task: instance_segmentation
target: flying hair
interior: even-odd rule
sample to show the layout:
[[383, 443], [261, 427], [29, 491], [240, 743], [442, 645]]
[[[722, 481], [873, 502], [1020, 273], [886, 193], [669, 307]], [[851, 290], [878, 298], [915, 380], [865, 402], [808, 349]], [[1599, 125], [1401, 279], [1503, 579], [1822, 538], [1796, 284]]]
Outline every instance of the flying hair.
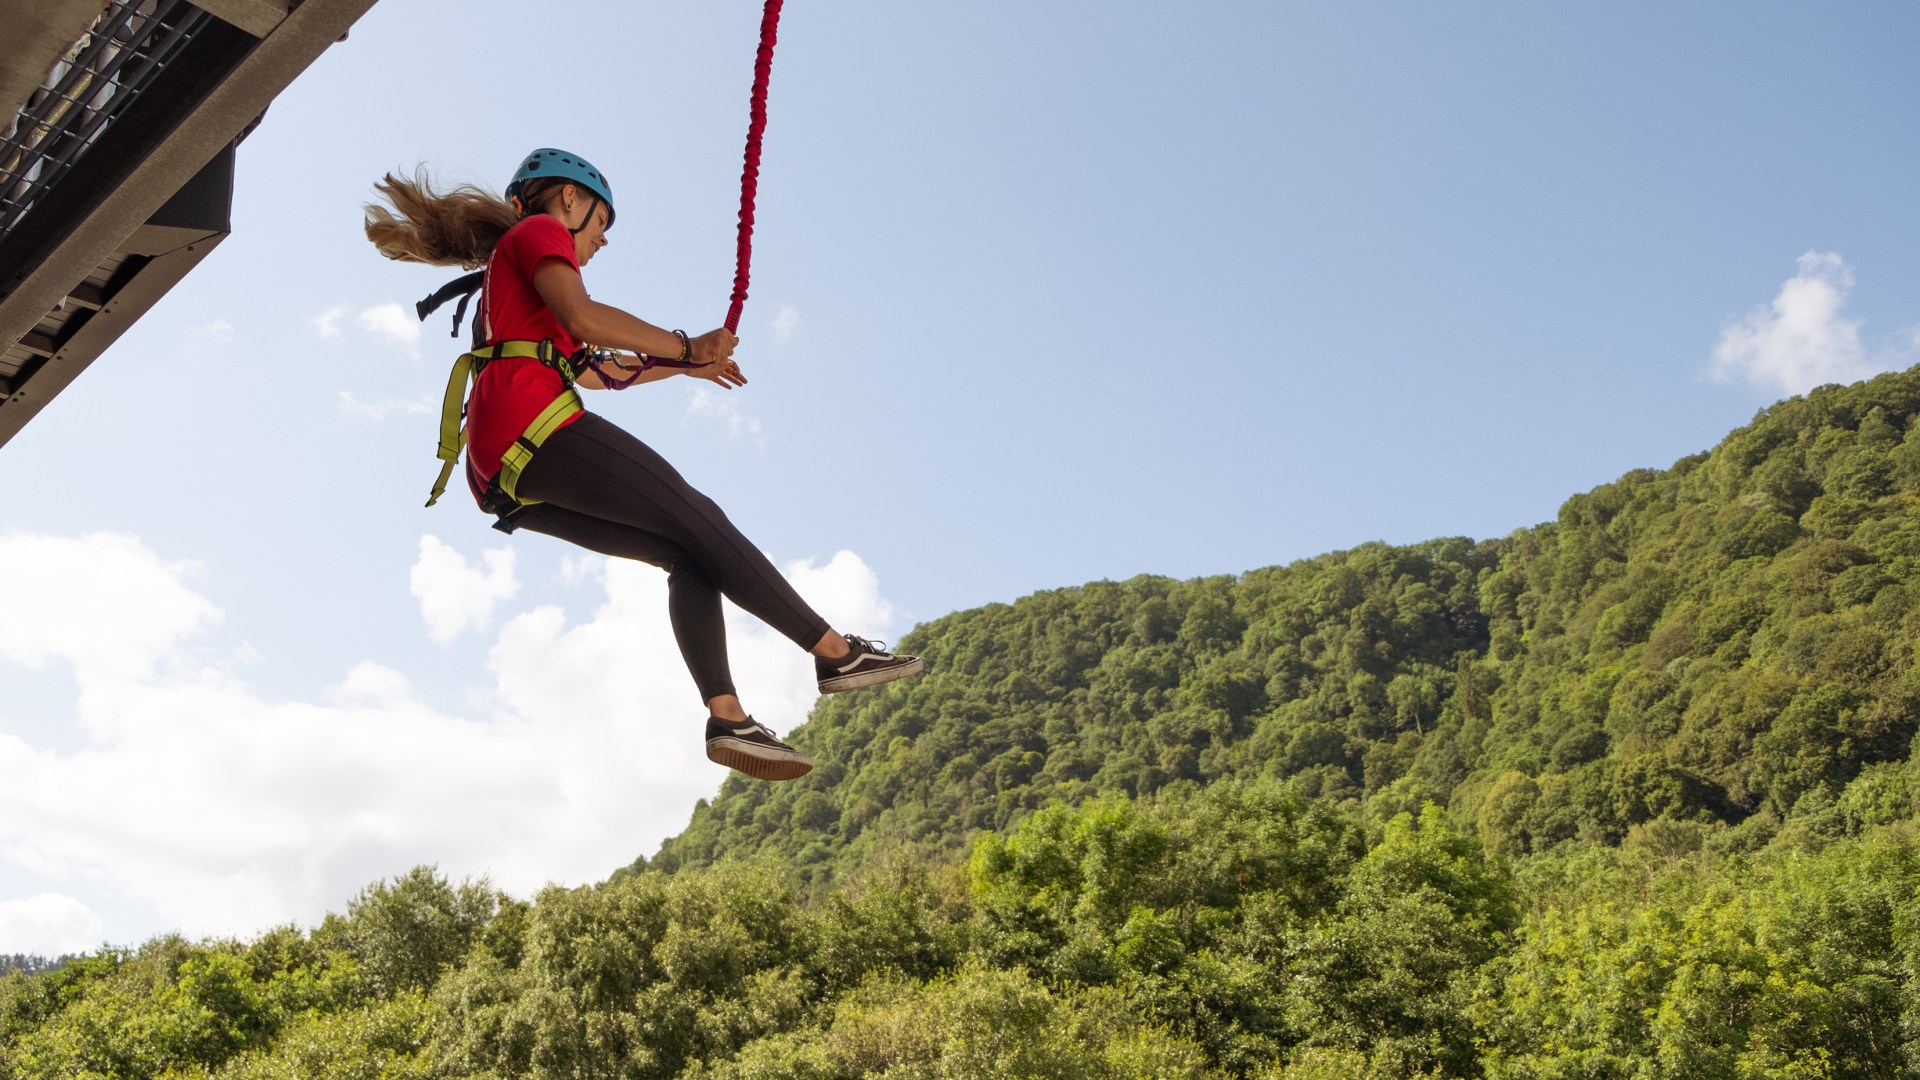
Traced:
[[437, 191], [431, 176], [423, 165], [409, 178], [387, 173], [373, 188], [388, 205], [365, 203], [365, 234], [381, 253], [394, 260], [477, 269], [487, 262], [501, 237], [522, 218], [542, 211], [550, 196], [569, 182], [555, 177], [529, 182], [514, 204], [477, 185], [463, 184]]

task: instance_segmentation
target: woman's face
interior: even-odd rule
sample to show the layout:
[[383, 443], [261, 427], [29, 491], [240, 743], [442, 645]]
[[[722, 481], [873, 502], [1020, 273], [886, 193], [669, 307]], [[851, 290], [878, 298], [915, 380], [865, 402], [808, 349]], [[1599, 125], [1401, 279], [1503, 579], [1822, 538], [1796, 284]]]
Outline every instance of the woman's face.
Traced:
[[[569, 230], [580, 229], [573, 236], [577, 263], [584, 267], [599, 250], [607, 245], [606, 230], [612, 212], [606, 203], [580, 187], [571, 184], [564, 186], [551, 209]], [[591, 220], [586, 216], [591, 212]]]

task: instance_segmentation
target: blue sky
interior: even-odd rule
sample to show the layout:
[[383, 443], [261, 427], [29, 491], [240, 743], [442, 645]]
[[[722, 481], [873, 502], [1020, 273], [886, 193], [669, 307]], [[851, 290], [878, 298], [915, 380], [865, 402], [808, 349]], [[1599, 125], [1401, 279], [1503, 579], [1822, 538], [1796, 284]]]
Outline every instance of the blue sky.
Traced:
[[[1234, 573], [1368, 542], [1497, 535], [1550, 518], [1566, 495], [1706, 448], [1779, 396], [1920, 361], [1915, 11], [1910, 5], [940, 4], [793, 2], [781, 26], [741, 358], [752, 384], [727, 396], [681, 379], [589, 402], [666, 454], [846, 628], [889, 637], [945, 612], [1099, 578]], [[576, 3], [541, 13], [481, 0], [450, 9], [389, 0], [285, 93], [241, 151], [233, 237], [7, 447], [6, 564], [42, 567], [0, 620], [0, 769], [34, 779], [0, 795], [0, 953], [314, 921], [367, 882], [425, 861], [517, 890], [594, 880], [675, 832], [722, 775], [698, 756], [699, 705], [667, 635], [657, 573], [580, 556], [543, 537], [502, 538], [460, 496], [422, 510], [451, 338], [397, 317], [454, 272], [387, 263], [358, 234], [359, 207], [380, 172], [426, 164], [442, 177], [502, 185], [522, 151], [551, 144], [585, 153], [612, 177], [621, 215], [586, 280], [595, 297], [697, 333], [724, 315], [758, 4]], [[749, 708], [783, 731], [806, 717], [805, 660], [743, 619], [734, 628]]]

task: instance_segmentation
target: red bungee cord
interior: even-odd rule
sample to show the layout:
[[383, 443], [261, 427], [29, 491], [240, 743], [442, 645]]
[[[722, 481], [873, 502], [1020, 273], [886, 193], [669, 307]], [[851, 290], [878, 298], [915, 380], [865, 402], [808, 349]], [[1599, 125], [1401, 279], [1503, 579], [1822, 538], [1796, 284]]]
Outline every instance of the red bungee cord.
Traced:
[[736, 332], [748, 289], [754, 209], [762, 137], [766, 121], [766, 98], [782, 0], [766, 0], [764, 9], [751, 98], [750, 123], [745, 146], [738, 228], [736, 272], [730, 306], [724, 325], [731, 332]]

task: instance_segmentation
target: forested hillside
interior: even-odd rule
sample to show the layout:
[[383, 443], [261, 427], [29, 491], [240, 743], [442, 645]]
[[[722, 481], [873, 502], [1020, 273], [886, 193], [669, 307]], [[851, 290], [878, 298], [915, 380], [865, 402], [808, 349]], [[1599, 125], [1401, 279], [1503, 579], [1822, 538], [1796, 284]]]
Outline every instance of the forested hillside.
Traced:
[[281, 929], [254, 942], [157, 942], [0, 979], [0, 1077], [145, 1076], [924, 1078], [1025, 1077], [1920, 1077], [1920, 677], [1913, 660], [1920, 615], [1920, 369], [1780, 403], [1710, 452], [1570, 498], [1556, 520], [1495, 540], [1369, 546], [1235, 577], [1095, 583], [952, 615], [917, 628], [901, 646], [929, 658], [925, 678], [824, 701], [793, 737], [821, 766], [784, 786], [730, 780], [679, 836], [601, 885], [517, 900], [424, 870], [370, 886], [317, 929]]
[[928, 656], [930, 676], [887, 692], [824, 700], [797, 738], [824, 766], [798, 783], [770, 787], [733, 779], [653, 861], [669, 869], [762, 850], [802, 867], [808, 881], [828, 880], [892, 845], [957, 853], [976, 830], [998, 830], [1052, 799], [1149, 795], [1227, 777], [1284, 777], [1306, 794], [1361, 802], [1378, 821], [1436, 799], [1501, 854], [1522, 855], [1576, 839], [1612, 843], [1654, 823], [1669, 842], [1736, 852], [1763, 846], [1795, 812], [1877, 822], [1907, 814], [1897, 777], [1920, 724], [1920, 673], [1913, 667], [1920, 598], [1920, 375], [1909, 372], [1778, 404], [1713, 450], [1660, 471], [1639, 471], [1566, 502], [1556, 521], [1491, 541], [1441, 540], [1404, 548], [1373, 545], [1245, 575], [1182, 582], [1150, 577], [1064, 589], [953, 615], [918, 628], [901, 646]]

